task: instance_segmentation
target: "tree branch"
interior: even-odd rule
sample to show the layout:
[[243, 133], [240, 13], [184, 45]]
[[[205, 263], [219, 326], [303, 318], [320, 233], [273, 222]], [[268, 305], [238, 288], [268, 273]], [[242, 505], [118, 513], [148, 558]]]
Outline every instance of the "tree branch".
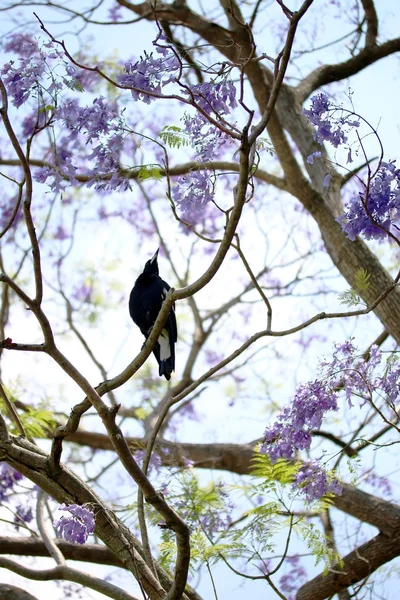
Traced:
[[341, 63], [329, 65], [323, 65], [318, 67], [302, 80], [295, 89], [298, 102], [301, 104], [316, 90], [323, 86], [333, 82], [342, 80], [356, 74], [375, 62], [383, 58], [400, 51], [400, 38], [396, 38], [379, 45], [369, 46], [360, 51], [357, 55]]
[[400, 553], [400, 535], [398, 529], [396, 534], [391, 536], [380, 533], [377, 536], [350, 553], [343, 558], [343, 570], [338, 570], [330, 571], [326, 574], [319, 575], [305, 584], [297, 591], [296, 600], [322, 600], [330, 598], [341, 591], [371, 575], [376, 569], [397, 557]]

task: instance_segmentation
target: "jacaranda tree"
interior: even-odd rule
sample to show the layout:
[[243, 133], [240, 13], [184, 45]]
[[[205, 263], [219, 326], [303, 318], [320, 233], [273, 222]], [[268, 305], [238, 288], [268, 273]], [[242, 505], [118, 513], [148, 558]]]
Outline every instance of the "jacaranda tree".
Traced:
[[[393, 55], [400, 50], [400, 38], [386, 39], [393, 24], [381, 3], [370, 0], [295, 1], [143, 2], [7, 2], [0, 2], [3, 18], [1, 50], [0, 355], [0, 470], [2, 598], [34, 598], [13, 574], [35, 581], [62, 581], [62, 597], [90, 597], [93, 590], [113, 599], [200, 600], [206, 589], [217, 599], [239, 586], [242, 595], [304, 599], [386, 597], [397, 587], [393, 560], [400, 555], [400, 508], [395, 502], [400, 391], [400, 300], [398, 259], [400, 242], [400, 171], [378, 124], [386, 108], [376, 102], [374, 121], [366, 112], [366, 102], [351, 89], [374, 62], [394, 70]], [[172, 286], [163, 289], [162, 306], [152, 327], [141, 326], [146, 342], [128, 315], [128, 298], [135, 281], [159, 247], [160, 276]], [[163, 360], [166, 321], [175, 305], [178, 328], [175, 374], [161, 379], [153, 352]], [[374, 103], [375, 84], [371, 76], [369, 95]], [[44, 598], [52, 584], [42, 583]]]

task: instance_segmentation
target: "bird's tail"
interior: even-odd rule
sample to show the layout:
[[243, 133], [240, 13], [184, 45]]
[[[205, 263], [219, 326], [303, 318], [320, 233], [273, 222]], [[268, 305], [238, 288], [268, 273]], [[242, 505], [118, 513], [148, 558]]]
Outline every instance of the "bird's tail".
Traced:
[[158, 343], [154, 349], [154, 354], [159, 364], [159, 376], [165, 376], [166, 380], [170, 380], [171, 374], [175, 369], [175, 346], [174, 341], [169, 334], [168, 329], [163, 329], [158, 339]]

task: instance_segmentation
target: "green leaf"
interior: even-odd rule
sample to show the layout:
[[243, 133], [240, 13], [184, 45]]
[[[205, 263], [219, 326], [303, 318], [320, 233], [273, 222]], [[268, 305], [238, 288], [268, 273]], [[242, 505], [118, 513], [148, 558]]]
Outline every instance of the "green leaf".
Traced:
[[160, 167], [155, 165], [143, 165], [139, 170], [137, 176], [138, 180], [143, 181], [147, 180], [148, 179], [154, 179], [158, 180], [162, 179], [162, 175]]
[[47, 432], [54, 429], [56, 425], [56, 421], [52, 412], [44, 409], [37, 409], [30, 407], [28, 407], [26, 412], [22, 412], [19, 416], [26, 433], [30, 437], [42, 438], [47, 436]]
[[257, 139], [256, 147], [257, 151], [261, 152], [265, 150], [270, 156], [274, 156], [275, 154], [275, 150], [270, 138], [261, 137]]
[[180, 128], [176, 126], [170, 125], [172, 126], [165, 126], [161, 132], [160, 132], [159, 136], [166, 145], [172, 148], [179, 148], [183, 146], [191, 146], [191, 141], [189, 135], [185, 131]]
[[355, 285], [357, 289], [359, 292], [363, 292], [367, 290], [370, 286], [370, 282], [371, 274], [366, 271], [365, 269], [361, 268], [355, 273]]
[[266, 454], [262, 454], [257, 448], [251, 461], [251, 474], [255, 476], [271, 482], [277, 482], [283, 485], [285, 484], [292, 483], [293, 479], [300, 467], [301, 463], [295, 463], [282, 459], [278, 459], [276, 463], [273, 464], [270, 459]]
[[338, 300], [339, 299], [341, 304], [345, 304], [349, 307], [356, 306], [361, 303], [362, 303], [362, 300], [358, 293], [354, 290], [353, 289], [349, 289], [344, 292], [338, 296]]
[[350, 289], [346, 291], [339, 295], [339, 299], [341, 304], [345, 304], [350, 307], [352, 306], [356, 306], [359, 304], [365, 304], [360, 295], [368, 289], [370, 285], [371, 274], [365, 270], [365, 269], [361, 268], [356, 271], [355, 276], [355, 289]]
[[139, 420], [143, 420], [151, 413], [150, 409], [146, 409], [142, 407], [139, 407], [135, 409], [135, 415]]

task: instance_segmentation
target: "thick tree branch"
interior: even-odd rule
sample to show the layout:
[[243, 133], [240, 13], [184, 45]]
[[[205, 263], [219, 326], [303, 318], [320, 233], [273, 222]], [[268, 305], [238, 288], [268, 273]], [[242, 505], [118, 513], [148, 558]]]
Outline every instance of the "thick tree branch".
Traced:
[[[215, 160], [204, 163], [200, 163], [193, 161], [172, 167], [167, 169], [160, 167], [159, 172], [160, 176], [168, 176], [172, 177], [186, 174], [192, 171], [213, 170], [228, 173], [240, 173], [240, 163], [227, 161], [219, 161]], [[264, 182], [284, 191], [288, 191], [287, 185], [284, 179], [270, 173], [258, 167], [251, 175], [258, 180]], [[119, 175], [127, 179], [137, 180], [140, 174], [141, 168], [120, 170]], [[36, 159], [30, 159], [30, 165], [40, 167], [54, 167], [51, 163], [44, 160]], [[20, 166], [20, 161], [13, 159], [0, 159], [0, 165], [9, 166]], [[92, 176], [81, 174], [75, 174], [75, 179], [82, 183], [86, 183], [93, 178]], [[97, 176], [99, 180], [110, 180], [113, 175], [111, 172], [110, 174]]]
[[[71, 544], [62, 540], [58, 539], [53, 541], [67, 560], [71, 560], [114, 566], [127, 569], [127, 566], [108, 548], [99, 544], [89, 544], [81, 545]], [[49, 553], [43, 541], [38, 538], [32, 537], [12, 537], [0, 536], [0, 554], [24, 556], [49, 557]]]
[[367, 24], [367, 30], [365, 42], [365, 47], [370, 47], [375, 45], [378, 34], [378, 19], [376, 11], [373, 0], [360, 0], [363, 7]]
[[391, 536], [380, 533], [376, 537], [372, 539], [344, 557], [343, 558], [343, 570], [328, 571], [328, 574], [322, 574], [304, 584], [298, 591], [296, 595], [296, 600], [323, 600], [328, 598], [371, 575], [375, 570], [399, 556], [400, 552], [400, 534], [397, 528], [397, 532]]
[[316, 90], [323, 86], [333, 82], [342, 80], [358, 73], [370, 65], [383, 58], [400, 51], [400, 38], [396, 38], [379, 45], [369, 46], [360, 51], [357, 55], [341, 63], [329, 65], [323, 65], [317, 68], [302, 80], [295, 89], [297, 101], [301, 104]]
[[80, 584], [86, 588], [94, 590], [105, 595], [114, 600], [136, 600], [138, 598], [109, 582], [99, 578], [81, 572], [64, 564], [48, 569], [39, 570], [28, 567], [8, 558], [0, 557], [0, 567], [5, 568], [23, 577], [38, 581], [42, 581], [65, 580]]

